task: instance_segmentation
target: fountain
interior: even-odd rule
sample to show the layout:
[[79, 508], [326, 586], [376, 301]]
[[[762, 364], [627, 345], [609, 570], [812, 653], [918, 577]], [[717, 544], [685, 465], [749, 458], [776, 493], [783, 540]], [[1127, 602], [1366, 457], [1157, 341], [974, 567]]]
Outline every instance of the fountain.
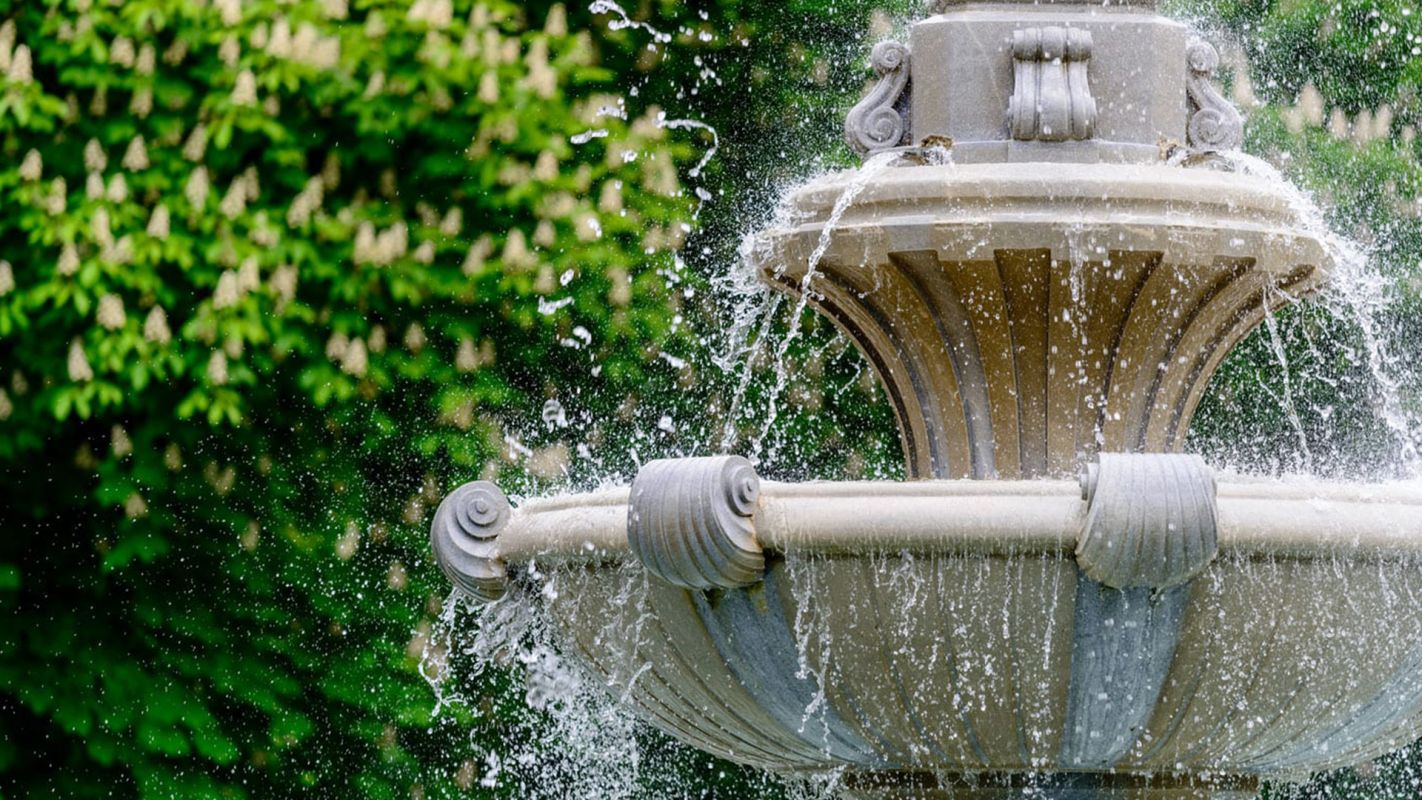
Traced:
[[757, 236], [749, 257], [766, 282], [811, 304], [852, 339], [877, 372], [897, 414], [910, 482], [762, 482], [749, 461], [734, 455], [650, 461], [629, 488], [511, 503], [492, 483], [466, 483], [443, 500], [431, 528], [438, 563], [461, 591], [483, 602], [499, 601], [511, 584], [556, 572], [560, 585], [543, 598], [564, 647], [648, 720], [689, 744], [730, 760], [783, 772], [841, 769], [851, 796], [885, 798], [1187, 798], [1250, 796], [1262, 778], [1292, 778], [1369, 759], [1417, 739], [1422, 722], [1422, 487], [1218, 477], [1200, 458], [1179, 452], [1200, 397], [1224, 355], [1278, 304], [1323, 285], [1334, 263], [1328, 247], [1283, 186], [1239, 168], [1242, 119], [1213, 86], [1217, 52], [1143, 0], [1107, 4], [942, 1], [914, 27], [908, 44], [880, 43], [871, 56], [879, 81], [847, 118], [848, 142], [868, 159], [862, 169], [822, 178], [792, 196], [790, 220]]

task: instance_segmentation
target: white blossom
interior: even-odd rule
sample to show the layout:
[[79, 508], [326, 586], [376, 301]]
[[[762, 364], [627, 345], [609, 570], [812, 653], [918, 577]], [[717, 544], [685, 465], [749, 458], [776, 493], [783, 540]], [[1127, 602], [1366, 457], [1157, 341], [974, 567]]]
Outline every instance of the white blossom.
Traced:
[[239, 266], [237, 274], [237, 285], [238, 291], [244, 294], [260, 287], [260, 274], [258, 260], [255, 256], [248, 256]]
[[212, 384], [220, 386], [226, 384], [229, 378], [227, 356], [220, 350], [216, 350], [212, 354], [208, 363], [206, 373], [209, 380]]
[[61, 276], [70, 276], [76, 274], [79, 268], [79, 257], [75, 246], [71, 243], [66, 243], [62, 249], [57, 262], [57, 270]]
[[115, 457], [121, 459], [126, 457], [133, 452], [133, 445], [130, 437], [126, 430], [120, 425], [114, 425], [111, 429], [111, 449]]
[[298, 273], [296, 267], [292, 265], [283, 265], [275, 270], [270, 280], [272, 288], [282, 300], [287, 301], [293, 300], [297, 289]]
[[124, 511], [127, 518], [134, 519], [141, 518], [147, 514], [148, 508], [147, 504], [141, 494], [135, 491], [128, 496], [124, 502]]
[[111, 177], [105, 192], [105, 197], [110, 201], [114, 203], [121, 203], [125, 202], [129, 195], [126, 179], [122, 173], [116, 173]]
[[138, 135], [131, 139], [121, 163], [124, 168], [131, 171], [140, 171], [148, 168], [150, 162], [145, 141], [142, 136]]
[[368, 367], [368, 356], [364, 341], [359, 338], [352, 339], [341, 358], [340, 363], [342, 371], [356, 377], [364, 376]]
[[210, 190], [210, 184], [206, 167], [200, 166], [193, 171], [186, 183], [184, 193], [187, 200], [195, 209], [201, 209], [206, 203]]
[[461, 339], [456, 355], [455, 363], [456, 369], [462, 372], [471, 372], [479, 368], [479, 358], [473, 341], [466, 337]]
[[161, 241], [166, 240], [170, 233], [170, 213], [166, 205], [160, 203], [152, 211], [146, 230], [147, 234]]
[[182, 151], [183, 157], [190, 161], [197, 162], [202, 161], [207, 145], [207, 132], [205, 126], [199, 122], [191, 131], [184, 144]]
[[90, 230], [92, 238], [103, 245], [111, 244], [113, 240], [109, 215], [107, 209], [101, 207], [96, 210], [90, 221]]
[[19, 175], [24, 181], [31, 182], [39, 180], [42, 175], [42, 158], [40, 153], [34, 149], [30, 149], [27, 153], [20, 166], [18, 172]]
[[414, 0], [406, 16], [410, 21], [423, 22], [434, 28], [441, 29], [449, 27], [453, 20], [453, 10], [451, 0]]
[[214, 5], [220, 13], [223, 24], [230, 27], [238, 24], [241, 20], [242, 15], [241, 0], [215, 0]]
[[145, 118], [151, 113], [153, 106], [153, 95], [152, 88], [148, 86], [142, 86], [133, 93], [129, 108], [134, 115], [141, 119]]
[[247, 201], [247, 184], [239, 177], [233, 181], [219, 205], [219, 209], [223, 215], [229, 219], [234, 219], [245, 210]]
[[116, 330], [124, 326], [127, 320], [122, 298], [110, 292], [100, 297], [97, 305], [96, 320], [104, 328], [110, 330]]
[[107, 166], [107, 156], [101, 144], [92, 137], [86, 144], [83, 152], [84, 164], [87, 171], [92, 172], [103, 172]]
[[252, 106], [257, 104], [257, 88], [254, 74], [249, 70], [243, 70], [237, 77], [231, 97], [232, 102], [239, 106]]
[[126, 37], [120, 36], [111, 41], [109, 52], [109, 62], [130, 69], [134, 64], [136, 57], [136, 53], [133, 41]]
[[48, 196], [41, 202], [44, 209], [51, 215], [58, 215], [65, 212], [67, 204], [67, 183], [63, 177], [57, 177], [51, 182]]
[[71, 381], [81, 383], [93, 380], [94, 374], [80, 340], [76, 339], [72, 342], [68, 352], [67, 365], [67, 372]]
[[0, 296], [5, 296], [14, 290], [16, 286], [12, 265], [6, 260], [0, 260]]
[[213, 295], [213, 308], [222, 309], [235, 305], [240, 299], [242, 293], [239, 287], [237, 275], [231, 270], [224, 270], [219, 277], [218, 283]]
[[164, 309], [160, 306], [155, 306], [146, 317], [144, 324], [144, 336], [147, 341], [162, 345], [168, 343], [171, 339], [171, 333]]
[[156, 66], [156, 53], [155, 49], [151, 43], [145, 43], [139, 50], [135, 64], [136, 71], [141, 75], [147, 76], [153, 74]]
[[544, 29], [548, 35], [556, 37], [566, 36], [568, 32], [568, 27], [566, 9], [561, 2], [551, 7], [546, 18]]
[[33, 81], [32, 65], [30, 49], [27, 45], [21, 44], [14, 51], [7, 72], [7, 78], [13, 83], [27, 84]]

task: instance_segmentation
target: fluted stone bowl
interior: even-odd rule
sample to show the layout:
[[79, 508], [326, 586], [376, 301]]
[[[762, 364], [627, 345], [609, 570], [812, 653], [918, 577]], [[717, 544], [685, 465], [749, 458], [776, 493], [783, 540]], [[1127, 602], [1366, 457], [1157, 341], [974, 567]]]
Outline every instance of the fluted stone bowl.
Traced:
[[[1186, 579], [1170, 587], [1112, 587], [1088, 576], [1081, 565], [1083, 532], [1101, 502], [1070, 481], [758, 484], [746, 522], [765, 564], [748, 585], [692, 587], [649, 562], [638, 529], [657, 525], [664, 539], [680, 535], [688, 559], [716, 533], [714, 515], [697, 517], [691, 489], [657, 504], [664, 479], [630, 489], [528, 502], [494, 533], [492, 558], [518, 580], [517, 565], [537, 561], [549, 585], [541, 590], [565, 648], [651, 723], [698, 748], [732, 760], [780, 771], [849, 768], [849, 785], [874, 797], [1002, 797], [1035, 780], [1071, 787], [1077, 777], [1126, 797], [1204, 797], [1249, 790], [1260, 777], [1294, 777], [1375, 757], [1417, 739], [1422, 716], [1422, 485], [1383, 486], [1220, 480], [1212, 505], [1217, 550]], [[457, 584], [469, 564], [441, 561]], [[705, 498], [725, 487], [706, 477]]]

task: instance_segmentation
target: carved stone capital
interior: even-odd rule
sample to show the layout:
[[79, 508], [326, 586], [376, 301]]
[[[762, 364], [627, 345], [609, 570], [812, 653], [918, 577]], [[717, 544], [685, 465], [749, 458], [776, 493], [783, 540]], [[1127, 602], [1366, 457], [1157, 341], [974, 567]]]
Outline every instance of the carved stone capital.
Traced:
[[1195, 38], [1189, 42], [1186, 53], [1188, 66], [1187, 91], [1191, 113], [1187, 127], [1187, 144], [1202, 151], [1225, 151], [1238, 149], [1243, 144], [1243, 121], [1237, 109], [1219, 93], [1213, 82], [1219, 63], [1218, 52], [1208, 42]]
[[908, 47], [898, 42], [886, 41], [875, 46], [871, 58], [871, 64], [878, 77], [878, 82], [862, 100], [850, 111], [845, 124], [846, 142], [862, 157], [905, 144], [910, 132], [909, 109], [910, 51]]
[[753, 523], [761, 486], [751, 462], [738, 456], [653, 460], [642, 467], [632, 485], [628, 521], [628, 545], [651, 573], [673, 584], [690, 589], [731, 588], [754, 584], [762, 580], [765, 564], [761, 546], [757, 540]]
[[475, 599], [484, 602], [491, 602], [503, 597], [508, 583], [506, 565], [496, 554], [496, 539], [509, 522], [512, 508], [504, 493], [491, 482], [479, 481], [462, 485], [446, 497], [439, 506], [431, 526], [431, 540], [437, 562], [444, 573], [456, 586]]
[[1216, 488], [1213, 473], [1199, 456], [1179, 454], [1102, 454], [1098, 463], [1089, 465], [1082, 477], [1082, 498], [1088, 501], [1088, 512], [1075, 550], [1079, 567], [1093, 580], [1116, 589], [1141, 588], [1167, 589], [1188, 582], [1214, 559], [1218, 551]]
[[1013, 32], [1014, 92], [1009, 101], [1008, 116], [1012, 139], [1028, 141], [1064, 141], [1090, 139], [1094, 134], [1098, 109], [1090, 91], [1088, 69], [1093, 47], [1092, 34], [1085, 29], [1051, 26], [1020, 29]]

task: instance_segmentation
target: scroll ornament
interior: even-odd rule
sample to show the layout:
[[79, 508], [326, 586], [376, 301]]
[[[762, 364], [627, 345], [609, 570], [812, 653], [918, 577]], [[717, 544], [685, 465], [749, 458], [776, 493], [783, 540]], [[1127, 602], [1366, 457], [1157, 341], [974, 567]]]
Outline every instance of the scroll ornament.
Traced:
[[1091, 32], [1082, 29], [1051, 26], [1020, 29], [1013, 33], [1014, 91], [1009, 101], [1008, 120], [1012, 138], [1021, 141], [1077, 141], [1093, 138], [1098, 109], [1090, 91], [1088, 69], [1093, 47]]
[[1083, 499], [1088, 501], [1087, 515], [1076, 548], [1077, 563], [1088, 577], [1107, 586], [1119, 589], [1148, 587], [1160, 590], [1183, 584], [1201, 572], [1218, 553], [1216, 486], [1212, 471], [1198, 456], [1177, 454], [1102, 454], [1098, 463], [1089, 466], [1082, 479]]
[[910, 55], [908, 47], [898, 42], [881, 42], [872, 50], [871, 64], [879, 80], [870, 91], [850, 112], [846, 120], [845, 129], [846, 140], [850, 147], [861, 156], [867, 156], [906, 144], [910, 132], [908, 102], [908, 93], [910, 77]]
[[756, 538], [753, 519], [759, 498], [760, 481], [749, 461], [738, 456], [653, 460], [642, 467], [632, 485], [628, 521], [628, 540], [632, 550], [652, 574], [672, 584], [690, 589], [733, 588], [751, 585], [762, 580], [765, 564], [762, 548]]
[[1236, 150], [1243, 144], [1243, 120], [1237, 109], [1221, 95], [1213, 83], [1219, 63], [1219, 55], [1213, 46], [1200, 39], [1192, 39], [1187, 47], [1188, 76], [1187, 81], [1187, 94], [1192, 111], [1187, 126], [1187, 144], [1201, 151], [1223, 151]]
[[508, 580], [506, 564], [497, 556], [496, 539], [511, 519], [512, 509], [508, 499], [498, 487], [486, 480], [462, 485], [444, 499], [437, 511], [431, 526], [431, 540], [438, 564], [451, 582], [475, 600], [488, 603], [499, 599], [506, 593]]

